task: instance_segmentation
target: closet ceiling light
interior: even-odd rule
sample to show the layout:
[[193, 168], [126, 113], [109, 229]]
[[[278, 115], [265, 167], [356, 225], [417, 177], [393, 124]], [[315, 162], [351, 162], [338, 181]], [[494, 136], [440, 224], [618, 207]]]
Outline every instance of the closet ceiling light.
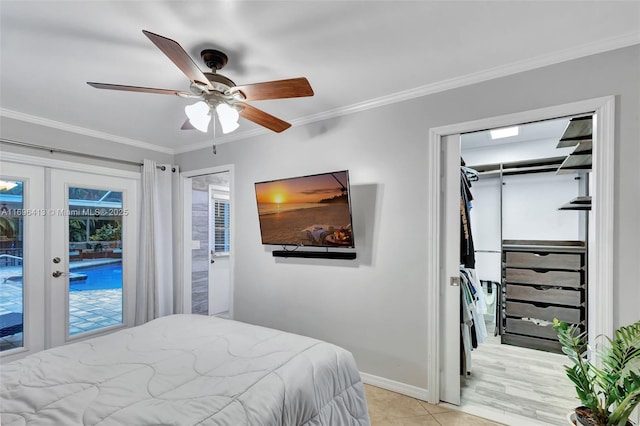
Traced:
[[493, 140], [503, 138], [514, 136], [517, 136], [519, 133], [519, 127], [517, 126], [511, 126], [513, 127], [509, 127], [503, 128], [490, 130], [491, 139]]

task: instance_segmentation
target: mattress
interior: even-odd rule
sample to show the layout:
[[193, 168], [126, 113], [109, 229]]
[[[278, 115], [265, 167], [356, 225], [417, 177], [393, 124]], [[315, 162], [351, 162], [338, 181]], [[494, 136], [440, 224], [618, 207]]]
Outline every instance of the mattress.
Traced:
[[154, 320], [144, 325], [37, 353], [2, 366], [0, 373], [0, 424], [7, 426], [26, 425], [119, 425], [267, 425], [370, 425], [362, 382], [352, 354], [337, 346], [311, 338], [230, 320], [194, 315], [173, 315]]

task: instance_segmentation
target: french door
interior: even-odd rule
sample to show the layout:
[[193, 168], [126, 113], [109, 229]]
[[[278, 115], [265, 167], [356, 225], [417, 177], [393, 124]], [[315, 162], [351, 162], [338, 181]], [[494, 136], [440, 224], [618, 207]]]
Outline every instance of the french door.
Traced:
[[0, 233], [0, 350], [0, 355], [9, 360], [40, 350], [132, 325], [134, 318], [133, 298], [136, 273], [137, 198], [138, 180], [134, 177], [116, 177], [108, 175], [108, 169], [99, 169], [101, 174], [3, 162], [1, 170], [0, 203], [7, 206], [0, 220], [4, 225]]

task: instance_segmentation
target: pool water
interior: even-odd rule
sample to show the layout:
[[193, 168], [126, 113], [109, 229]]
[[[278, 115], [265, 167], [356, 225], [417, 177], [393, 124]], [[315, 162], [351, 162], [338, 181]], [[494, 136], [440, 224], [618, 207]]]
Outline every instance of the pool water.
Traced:
[[69, 291], [76, 291], [98, 290], [113, 289], [122, 289], [122, 263], [115, 263], [101, 266], [97, 266], [88, 268], [78, 268], [73, 270], [72, 272], [78, 274], [82, 274], [87, 276], [86, 280], [73, 280], [69, 282]]

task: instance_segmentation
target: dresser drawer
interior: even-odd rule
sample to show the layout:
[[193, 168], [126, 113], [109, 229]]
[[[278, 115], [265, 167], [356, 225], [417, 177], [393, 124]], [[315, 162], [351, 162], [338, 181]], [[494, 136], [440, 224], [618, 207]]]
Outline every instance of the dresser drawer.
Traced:
[[583, 266], [583, 256], [578, 253], [556, 253], [534, 252], [514, 252], [505, 252], [505, 262], [507, 267], [519, 267], [533, 269], [539, 268], [550, 269], [557, 269], [580, 270]]
[[520, 319], [508, 318], [506, 322], [506, 332], [530, 336], [557, 340], [557, 333], [553, 329], [552, 324], [544, 325], [537, 325], [530, 321]]
[[583, 286], [581, 272], [575, 271], [538, 271], [530, 269], [523, 269], [505, 268], [505, 278], [508, 283], [516, 283], [529, 284], [546, 285], [566, 287], [579, 288]]
[[562, 347], [558, 340], [553, 340], [513, 334], [502, 334], [501, 343], [522, 347], [535, 349], [557, 353], [562, 353]]
[[568, 290], [549, 287], [544, 287], [521, 285], [515, 285], [507, 283], [506, 288], [507, 300], [516, 300], [557, 304], [578, 307], [582, 305], [582, 292], [578, 290]]
[[581, 322], [581, 308], [562, 307], [554, 306], [541, 307], [530, 303], [518, 302], [512, 302], [507, 299], [506, 306], [506, 314], [508, 317], [527, 318], [533, 318], [552, 322], [554, 318], [557, 318], [558, 320], [576, 324]]

